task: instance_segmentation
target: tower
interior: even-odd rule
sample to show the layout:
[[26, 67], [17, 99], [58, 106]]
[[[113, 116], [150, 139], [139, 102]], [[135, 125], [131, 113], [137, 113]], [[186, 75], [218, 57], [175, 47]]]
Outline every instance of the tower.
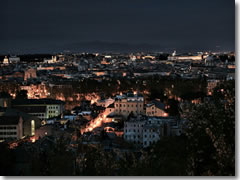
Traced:
[[3, 61], [3, 64], [9, 64], [9, 60], [7, 56], [6, 55]]
[[173, 51], [172, 56], [176, 56], [176, 50], [174, 50], [174, 53]]

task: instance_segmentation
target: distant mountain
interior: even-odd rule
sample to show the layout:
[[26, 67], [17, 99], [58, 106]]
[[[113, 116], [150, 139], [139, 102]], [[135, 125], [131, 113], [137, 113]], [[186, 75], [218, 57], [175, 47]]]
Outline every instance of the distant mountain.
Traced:
[[46, 43], [42, 42], [41, 45], [36, 43], [36, 46], [24, 46], [24, 45], [20, 48], [16, 48], [12, 47], [11, 50], [7, 51], [3, 49], [0, 49], [1, 55], [12, 54], [38, 54], [47, 53], [72, 52], [101, 52], [99, 53], [106, 52], [120, 53], [143, 52], [161, 52], [172, 53], [175, 49], [179, 53], [184, 52], [188, 52], [211, 51], [234, 51], [234, 48], [225, 48], [229, 46], [218, 46], [212, 47], [211, 44], [206, 44], [204, 48], [197, 44], [191, 45], [185, 45], [177, 43], [169, 45], [164, 44], [164, 46], [159, 42], [158, 44], [142, 43], [115, 42], [103, 41], [95, 40], [97, 41], [90, 41], [70, 43], [65, 43], [60, 41], [52, 43]]
[[65, 48], [72, 51], [77, 51], [96, 52], [139, 52], [144, 51], [142, 52], [151, 51], [157, 51], [164, 50], [164, 47], [154, 44], [155, 45], [144, 43], [135, 44], [127, 43], [108, 42], [102, 41], [92, 41], [90, 42], [85, 42], [73, 43], [63, 47], [64, 48]]

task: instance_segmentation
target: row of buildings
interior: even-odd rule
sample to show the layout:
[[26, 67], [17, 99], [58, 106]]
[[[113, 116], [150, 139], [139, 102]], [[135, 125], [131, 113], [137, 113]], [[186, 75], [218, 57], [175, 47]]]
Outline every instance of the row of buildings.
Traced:
[[58, 117], [63, 115], [64, 109], [64, 102], [58, 100], [46, 99], [38, 99], [40, 100], [32, 99], [13, 99], [9, 94], [5, 93], [0, 93], [0, 140], [8, 140], [21, 139], [28, 136], [33, 136], [36, 134], [36, 130], [46, 123], [46, 120], [53, 117]]
[[131, 118], [125, 122], [124, 123], [124, 139], [140, 147], [144, 147], [144, 148], [152, 145], [158, 142], [162, 137], [171, 136], [180, 136], [183, 132], [183, 125], [182, 121], [178, 121], [175, 117], [165, 117], [137, 116], [138, 117]]
[[[167, 112], [167, 107], [159, 100], [154, 100], [148, 103], [145, 102], [143, 95], [136, 92], [132, 92], [131, 91], [116, 96], [113, 103], [106, 107], [104, 112], [101, 114], [101, 118], [95, 118], [103, 120], [101, 126], [103, 126], [107, 133], [114, 134], [123, 138], [124, 140], [133, 144], [139, 148], [145, 148], [152, 145], [158, 141], [164, 136], [178, 136], [182, 134], [183, 130], [183, 121], [178, 118], [169, 116]], [[98, 126], [92, 125], [90, 124], [97, 124], [95, 119], [89, 122], [88, 130], [93, 133], [96, 133]], [[87, 112], [83, 110], [77, 114], [83, 114]], [[122, 124], [123, 122], [123, 128], [117, 124]], [[103, 100], [101, 100], [101, 104], [104, 105]], [[93, 129], [96, 128], [96, 130]]]
[[[152, 76], [188, 79], [206, 78], [208, 95], [211, 95], [215, 86], [223, 80], [230, 80], [235, 78], [235, 61], [230, 60], [235, 54], [223, 54], [228, 59], [221, 59], [222, 54], [205, 53], [196, 55], [177, 55], [176, 53], [167, 56], [163, 59], [159, 58], [163, 54], [147, 54], [138, 54], [63, 54], [55, 56], [41, 57], [40, 61], [37, 56], [31, 56], [29, 63], [23, 60], [27, 57], [22, 56], [20, 61], [18, 57], [6, 57], [2, 60], [0, 75], [0, 83], [3, 85], [10, 82], [14, 82], [20, 89], [28, 91], [28, 99], [20, 100], [18, 99], [10, 100], [10, 98], [1, 98], [0, 103], [3, 112], [7, 108], [16, 109], [38, 119], [41, 125], [46, 124], [49, 119], [61, 116], [66, 106], [62, 101], [48, 99], [51, 97], [69, 102], [74, 102], [79, 103], [82, 95], [88, 93], [88, 89], [85, 88], [86, 92], [77, 92], [76, 89], [82, 89], [74, 84], [78, 83], [85, 86], [84, 80], [92, 80], [99, 82], [107, 81], [110, 89], [112, 80], [121, 79], [124, 81], [136, 80], [146, 78], [142, 82], [143, 86], [147, 86], [146, 79]], [[147, 117], [144, 121], [144, 128], [149, 127], [148, 119], [155, 118], [162, 118], [161, 122], [168, 125], [162, 125], [174, 129], [173, 120], [169, 120], [169, 123], [163, 119], [170, 119], [166, 106], [158, 100], [146, 103], [143, 96], [138, 93], [129, 92], [114, 97], [114, 99], [108, 99], [104, 101], [99, 100], [97, 106], [91, 106], [90, 109], [80, 111], [76, 114], [70, 114], [67, 118], [78, 119], [72, 116], [80, 116], [88, 122], [95, 118], [95, 114], [104, 111], [108, 121], [112, 121], [119, 122], [115, 119], [125, 119], [126, 124], [129, 115]], [[165, 96], [171, 97], [171, 90], [167, 90]], [[10, 90], [13, 97], [15, 97], [16, 89]], [[26, 123], [30, 126], [37, 127], [36, 123]], [[144, 146], [145, 142], [143, 138], [140, 143]], [[33, 134], [23, 132], [23, 136]], [[167, 134], [174, 134], [172, 129]], [[144, 137], [145, 129], [140, 137]], [[16, 116], [20, 123], [20, 116]], [[162, 130], [162, 126], [157, 128]], [[76, 91], [67, 91], [68, 89]], [[130, 138], [127, 135], [126, 139]], [[73, 108], [67, 108], [72, 110]]]

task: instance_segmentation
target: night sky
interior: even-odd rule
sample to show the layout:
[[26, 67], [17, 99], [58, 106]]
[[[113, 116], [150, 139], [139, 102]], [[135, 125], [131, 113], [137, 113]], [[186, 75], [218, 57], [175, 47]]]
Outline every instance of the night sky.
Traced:
[[0, 5], [1, 9], [0, 14], [0, 53], [40, 53], [57, 52], [65, 50], [78, 51], [114, 51], [118, 52], [133, 51], [171, 51], [175, 49], [179, 51], [221, 50], [234, 50], [235, 42], [235, 0], [84, 0], [1, 0]]

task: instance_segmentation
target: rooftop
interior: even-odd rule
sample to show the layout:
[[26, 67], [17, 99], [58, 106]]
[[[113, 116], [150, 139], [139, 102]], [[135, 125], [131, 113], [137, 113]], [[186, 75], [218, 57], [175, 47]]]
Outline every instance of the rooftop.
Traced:
[[33, 105], [38, 104], [47, 104], [45, 105], [49, 104], [47, 105], [54, 104], [65, 104], [65, 102], [59, 100], [49, 99], [15, 99], [14, 101], [13, 99], [13, 104], [16, 105], [26, 105], [35, 104]]
[[20, 106], [16, 108], [24, 112], [29, 113], [45, 113], [46, 111], [46, 106], [28, 106], [26, 107]]
[[157, 100], [153, 100], [152, 103], [145, 105], [148, 107], [152, 107], [150, 106], [154, 105], [160, 109], [164, 110], [165, 106], [163, 103]]
[[0, 116], [0, 125], [17, 125], [19, 123], [20, 117], [21, 116]]
[[114, 103], [113, 103], [109, 105], [108, 108], [114, 108]]

